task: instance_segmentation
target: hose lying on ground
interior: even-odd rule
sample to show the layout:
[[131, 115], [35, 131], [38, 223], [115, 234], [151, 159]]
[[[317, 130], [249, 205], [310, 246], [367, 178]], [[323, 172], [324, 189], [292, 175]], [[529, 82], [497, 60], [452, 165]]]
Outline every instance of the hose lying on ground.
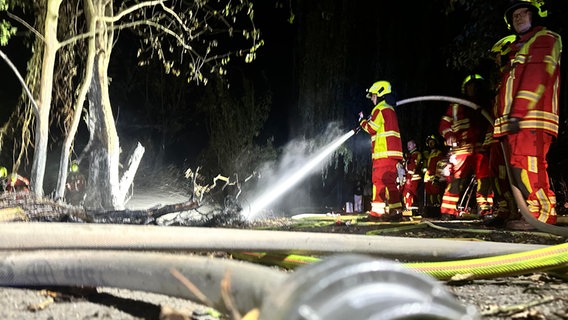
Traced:
[[[207, 298], [209, 306], [224, 312], [230, 312], [223, 298], [222, 283], [227, 276], [230, 282], [229, 294], [233, 300], [234, 307], [242, 314], [262, 305], [266, 297], [274, 293], [288, 278], [288, 274], [271, 268], [224, 259], [151, 252], [137, 252], [106, 250], [42, 250], [38, 251], [0, 251], [0, 286], [70, 286], [113, 287], [150, 292], [188, 299], [197, 302], [204, 302], [199, 294], [184, 285], [172, 273], [173, 269], [177, 270]], [[537, 271], [565, 268], [568, 264], [568, 243], [541, 249], [496, 257], [457, 261], [404, 264], [410, 268], [442, 280], [447, 280], [458, 274], [463, 275], [468, 279], [492, 278], [500, 276], [524, 274]]]
[[0, 250], [81, 249], [170, 250], [213, 251], [249, 251], [321, 254], [340, 253], [358, 253], [408, 261], [431, 261], [465, 259], [500, 255], [542, 248], [542, 245], [520, 244], [493, 242], [469, 242], [441, 239], [427, 239], [396, 237], [322, 233], [233, 229], [221, 228], [172, 227], [128, 225], [54, 223], [0, 223]]
[[[394, 257], [408, 256], [407, 249], [414, 258], [470, 258], [474, 256], [489, 257], [479, 260], [468, 260], [407, 264], [416, 269], [442, 279], [447, 279], [456, 274], [472, 274], [471, 278], [491, 277], [554, 269], [566, 266], [568, 258], [568, 244], [553, 247], [489, 242], [469, 242], [438, 239], [422, 239], [317, 233], [178, 227], [52, 223], [0, 223], [0, 259], [0, 286], [78, 286], [115, 287], [159, 293], [200, 302], [196, 295], [171, 274], [172, 269], [179, 271], [213, 303], [209, 305], [221, 311], [227, 311], [221, 292], [221, 284], [225, 275], [230, 274], [230, 294], [238, 311], [244, 313], [262, 304], [263, 297], [283, 282], [287, 274], [266, 267], [234, 261], [201, 257], [192, 257], [152, 252], [133, 252], [133, 250], [197, 250], [206, 251], [223, 250], [227, 251], [268, 249], [277, 252], [293, 251], [319, 253], [338, 253], [355, 252]], [[517, 252], [503, 257], [490, 257], [497, 252]], [[524, 252], [530, 248], [538, 250]]]
[[525, 274], [537, 271], [544, 271], [568, 267], [568, 243], [530, 251], [500, 256], [490, 257], [468, 260], [439, 262], [409, 263], [405, 265], [428, 274], [440, 280], [447, 280], [459, 274], [467, 276], [467, 279], [482, 279]]
[[[568, 244], [567, 243], [529, 251], [497, 256], [465, 260], [444, 261], [436, 262], [425, 262], [405, 263], [405, 265], [419, 271], [427, 274], [440, 280], [448, 280], [457, 275], [461, 275], [468, 280], [492, 278], [525, 274], [540, 271], [564, 269], [568, 264]], [[241, 252], [239, 253], [233, 253], [233, 256], [242, 260], [269, 265], [276, 265], [291, 269], [304, 265], [319, 262], [319, 258], [311, 256], [274, 254], [267, 253]]]
[[288, 274], [275, 269], [234, 260], [151, 252], [106, 251], [96, 250], [43, 250], [41, 251], [0, 251], [0, 286], [71, 286], [114, 287], [163, 294], [174, 297], [184, 298], [197, 302], [202, 302], [197, 294], [193, 293], [171, 274], [171, 269], [177, 270], [210, 300], [213, 308], [224, 312], [228, 311], [221, 294], [221, 283], [226, 275], [230, 277], [230, 294], [239, 312], [243, 314], [260, 305], [267, 294], [282, 283]]
[[[262, 308], [260, 319], [266, 320], [298, 318], [307, 308], [319, 314], [325, 314], [321, 319], [346, 319], [346, 313], [365, 320], [372, 314], [381, 319], [479, 319], [479, 315], [474, 306], [463, 305], [438, 282], [393, 262], [365, 256], [349, 255], [335, 256], [297, 271], [291, 275], [274, 269], [225, 259], [175, 255], [166, 253], [86, 250], [44, 250], [40, 251], [10, 251], [0, 252], [0, 286], [67, 286], [112, 287], [163, 294], [203, 303], [225, 313], [246, 313], [254, 308]], [[176, 271], [189, 281], [190, 285], [183, 284], [171, 271]], [[228, 280], [230, 289], [221, 289]], [[328, 303], [333, 301], [333, 310]], [[363, 299], [367, 303], [358, 303]]]
[[516, 231], [502, 230], [488, 229], [466, 228], [454, 228], [441, 226], [431, 221], [422, 221], [418, 223], [388, 228], [383, 228], [366, 232], [367, 235], [376, 235], [385, 234], [393, 232], [399, 232], [417, 229], [430, 228], [443, 231], [466, 233], [479, 234], [496, 234], [527, 235], [531, 235], [544, 238], [560, 240], [564, 239], [564, 237], [546, 232], [530, 231]]

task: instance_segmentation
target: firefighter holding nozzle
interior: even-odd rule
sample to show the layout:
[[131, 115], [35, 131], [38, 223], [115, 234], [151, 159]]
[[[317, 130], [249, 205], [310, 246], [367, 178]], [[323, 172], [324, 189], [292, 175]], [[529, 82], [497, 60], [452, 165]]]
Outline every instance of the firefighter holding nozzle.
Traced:
[[371, 100], [374, 106], [369, 117], [365, 118], [363, 113], [359, 112], [359, 123], [361, 128], [371, 136], [372, 154], [372, 175], [373, 189], [371, 207], [368, 217], [368, 221], [400, 221], [402, 217], [402, 207], [401, 196], [397, 184], [397, 163], [403, 159], [402, 145], [397, 116], [394, 108], [396, 101], [390, 82], [382, 80], [374, 83], [367, 91], [366, 97]]

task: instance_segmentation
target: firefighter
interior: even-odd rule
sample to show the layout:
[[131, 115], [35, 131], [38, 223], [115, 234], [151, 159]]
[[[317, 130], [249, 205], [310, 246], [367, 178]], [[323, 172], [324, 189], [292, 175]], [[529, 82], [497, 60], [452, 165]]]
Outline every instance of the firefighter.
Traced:
[[368, 217], [369, 221], [392, 221], [401, 219], [402, 205], [400, 193], [397, 187], [397, 163], [403, 159], [402, 146], [397, 116], [393, 107], [396, 103], [390, 82], [382, 80], [374, 83], [367, 91], [366, 97], [372, 100], [374, 106], [368, 119], [364, 118], [363, 113], [359, 112], [359, 123], [362, 129], [371, 135], [372, 153], [372, 175], [373, 189], [371, 207]]
[[2, 191], [6, 191], [7, 182], [8, 172], [6, 167], [2, 166], [0, 166], [0, 182], [2, 189]]
[[491, 140], [493, 129], [490, 119], [483, 118], [481, 114], [485, 110], [489, 115], [493, 101], [490, 90], [487, 82], [482, 79], [475, 85], [468, 85], [466, 90], [474, 90], [470, 92], [466, 92], [466, 96], [471, 100], [476, 103], [484, 109], [477, 112], [476, 116], [479, 127], [479, 139], [475, 145], [474, 154], [475, 164], [474, 173], [476, 180], [476, 190], [475, 195], [477, 207], [477, 214], [483, 219], [492, 216], [493, 204], [493, 196], [492, 179], [490, 167], [490, 144], [487, 142]]
[[[448, 108], [440, 123], [439, 130], [449, 149], [450, 175], [447, 186], [442, 199], [441, 216], [443, 220], [452, 220], [460, 217], [463, 213], [468, 211], [468, 207], [459, 208], [460, 198], [468, 195], [464, 193], [467, 184], [473, 187], [474, 179], [487, 179], [489, 175], [488, 161], [484, 160], [478, 152], [489, 124], [479, 111], [453, 102]], [[478, 104], [485, 105], [491, 104], [487, 101], [488, 91], [484, 90], [485, 82], [484, 78], [477, 73], [466, 77], [463, 82], [461, 88], [462, 95], [467, 99]], [[483, 188], [476, 192], [476, 201], [482, 215], [489, 213], [490, 205], [488, 190], [485, 183]], [[484, 170], [479, 170], [483, 165], [487, 166]], [[475, 173], [480, 175], [474, 177]]]
[[405, 182], [402, 193], [405, 211], [403, 213], [403, 217], [411, 217], [413, 214], [413, 210], [418, 209], [413, 206], [417, 201], [417, 191], [422, 179], [422, 171], [421, 171], [423, 159], [422, 154], [418, 149], [416, 142], [410, 139], [407, 143], [408, 152], [405, 158]]
[[[484, 223], [489, 226], [496, 227], [505, 227], [507, 221], [512, 217], [512, 213], [517, 212], [517, 207], [512, 194], [502, 147], [498, 140], [493, 137], [493, 126], [490, 126], [484, 144], [489, 150], [489, 155], [490, 171], [494, 200], [494, 206], [492, 214], [485, 217]], [[509, 35], [497, 41], [490, 50], [495, 59], [495, 63], [498, 68], [499, 79], [497, 79], [497, 88], [499, 87], [501, 78], [510, 70], [507, 56], [511, 51], [510, 44], [516, 39], [516, 35]], [[498, 115], [498, 103], [494, 103], [492, 113], [492, 115], [495, 119]]]
[[[532, 215], [543, 223], [556, 224], [556, 197], [550, 186], [547, 170], [546, 156], [551, 144], [558, 134], [559, 112], [561, 40], [560, 36], [542, 26], [542, 20], [548, 13], [543, 10], [542, 2], [520, 1], [513, 1], [504, 14], [505, 21], [510, 29], [517, 35], [516, 40], [510, 45], [511, 51], [508, 55], [510, 70], [504, 73], [498, 93], [498, 110], [494, 128], [494, 137], [501, 140], [506, 146], [507, 159], [512, 170], [512, 179], [521, 192]], [[521, 230], [533, 228], [525, 220], [512, 220], [507, 224], [509, 228]]]
[[15, 173], [11, 173], [9, 178], [7, 181], [6, 185], [5, 190], [9, 192], [25, 192], [29, 191], [29, 180], [25, 177], [22, 176], [17, 173], [13, 172]]
[[364, 187], [362, 182], [360, 178], [356, 179], [355, 184], [353, 190], [354, 198], [353, 207], [354, 205], [353, 210], [355, 213], [359, 213], [363, 212], [363, 201]]
[[442, 197], [445, 187], [445, 180], [442, 176], [442, 172], [441, 168], [446, 157], [446, 153], [441, 149], [437, 137], [434, 135], [429, 135], [426, 140], [426, 146], [427, 150], [424, 163], [424, 179], [423, 177], [424, 185], [424, 189], [425, 197], [424, 201], [426, 209], [425, 215], [429, 217], [438, 217], [440, 214], [440, 209]]
[[83, 202], [85, 195], [85, 191], [86, 181], [85, 177], [79, 170], [79, 165], [77, 161], [72, 161], [66, 183], [66, 198], [69, 203], [73, 205], [79, 205]]

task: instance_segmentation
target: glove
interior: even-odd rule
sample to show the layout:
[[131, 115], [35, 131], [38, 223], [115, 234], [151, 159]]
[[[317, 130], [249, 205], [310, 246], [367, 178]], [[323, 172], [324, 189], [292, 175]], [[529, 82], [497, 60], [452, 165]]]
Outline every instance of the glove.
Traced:
[[509, 132], [514, 133], [518, 133], [520, 130], [519, 118], [509, 118], [508, 129]]
[[362, 111], [358, 113], [359, 118], [358, 119], [357, 123], [354, 129], [353, 130], [355, 134], [356, 134], [362, 129], [361, 124], [362, 119], [363, 121], [364, 115]]

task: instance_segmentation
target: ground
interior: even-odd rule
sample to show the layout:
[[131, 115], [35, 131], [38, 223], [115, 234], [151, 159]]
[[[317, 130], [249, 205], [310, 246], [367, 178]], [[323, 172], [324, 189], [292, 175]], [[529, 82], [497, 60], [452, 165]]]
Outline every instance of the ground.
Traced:
[[[0, 317], [6, 319], [158, 319], [163, 309], [180, 311], [188, 320], [193, 310], [204, 310], [204, 306], [185, 300], [159, 295], [112, 288], [12, 288], [1, 288], [0, 293]], [[482, 319], [568, 319], [568, 281], [566, 275], [561, 272], [549, 273], [538, 271], [518, 276], [470, 280], [443, 281], [445, 288], [464, 304], [474, 305], [482, 315]], [[251, 223], [239, 224], [235, 228], [268, 229], [294, 232], [299, 231], [379, 235], [422, 238], [451, 238], [456, 239], [551, 245], [566, 243], [565, 238], [537, 232], [512, 232], [485, 228], [478, 220], [454, 223], [436, 222], [431, 226], [425, 226], [415, 221], [402, 224], [387, 224], [365, 223], [356, 216], [344, 216], [331, 214], [304, 219], [295, 219], [288, 217], [266, 216]], [[159, 204], [163, 205], [187, 200], [183, 195], [173, 196], [159, 196], [144, 194], [134, 199], [135, 203], [130, 203], [131, 209], [142, 209]], [[25, 204], [20, 203], [28, 214], [34, 207], [37, 213], [50, 206], [50, 202], [30, 201]], [[0, 201], [0, 210], [10, 207], [8, 199], [4, 198]], [[60, 208], [54, 211], [61, 213], [70, 208]], [[220, 258], [232, 258], [230, 254], [225, 253]]]

